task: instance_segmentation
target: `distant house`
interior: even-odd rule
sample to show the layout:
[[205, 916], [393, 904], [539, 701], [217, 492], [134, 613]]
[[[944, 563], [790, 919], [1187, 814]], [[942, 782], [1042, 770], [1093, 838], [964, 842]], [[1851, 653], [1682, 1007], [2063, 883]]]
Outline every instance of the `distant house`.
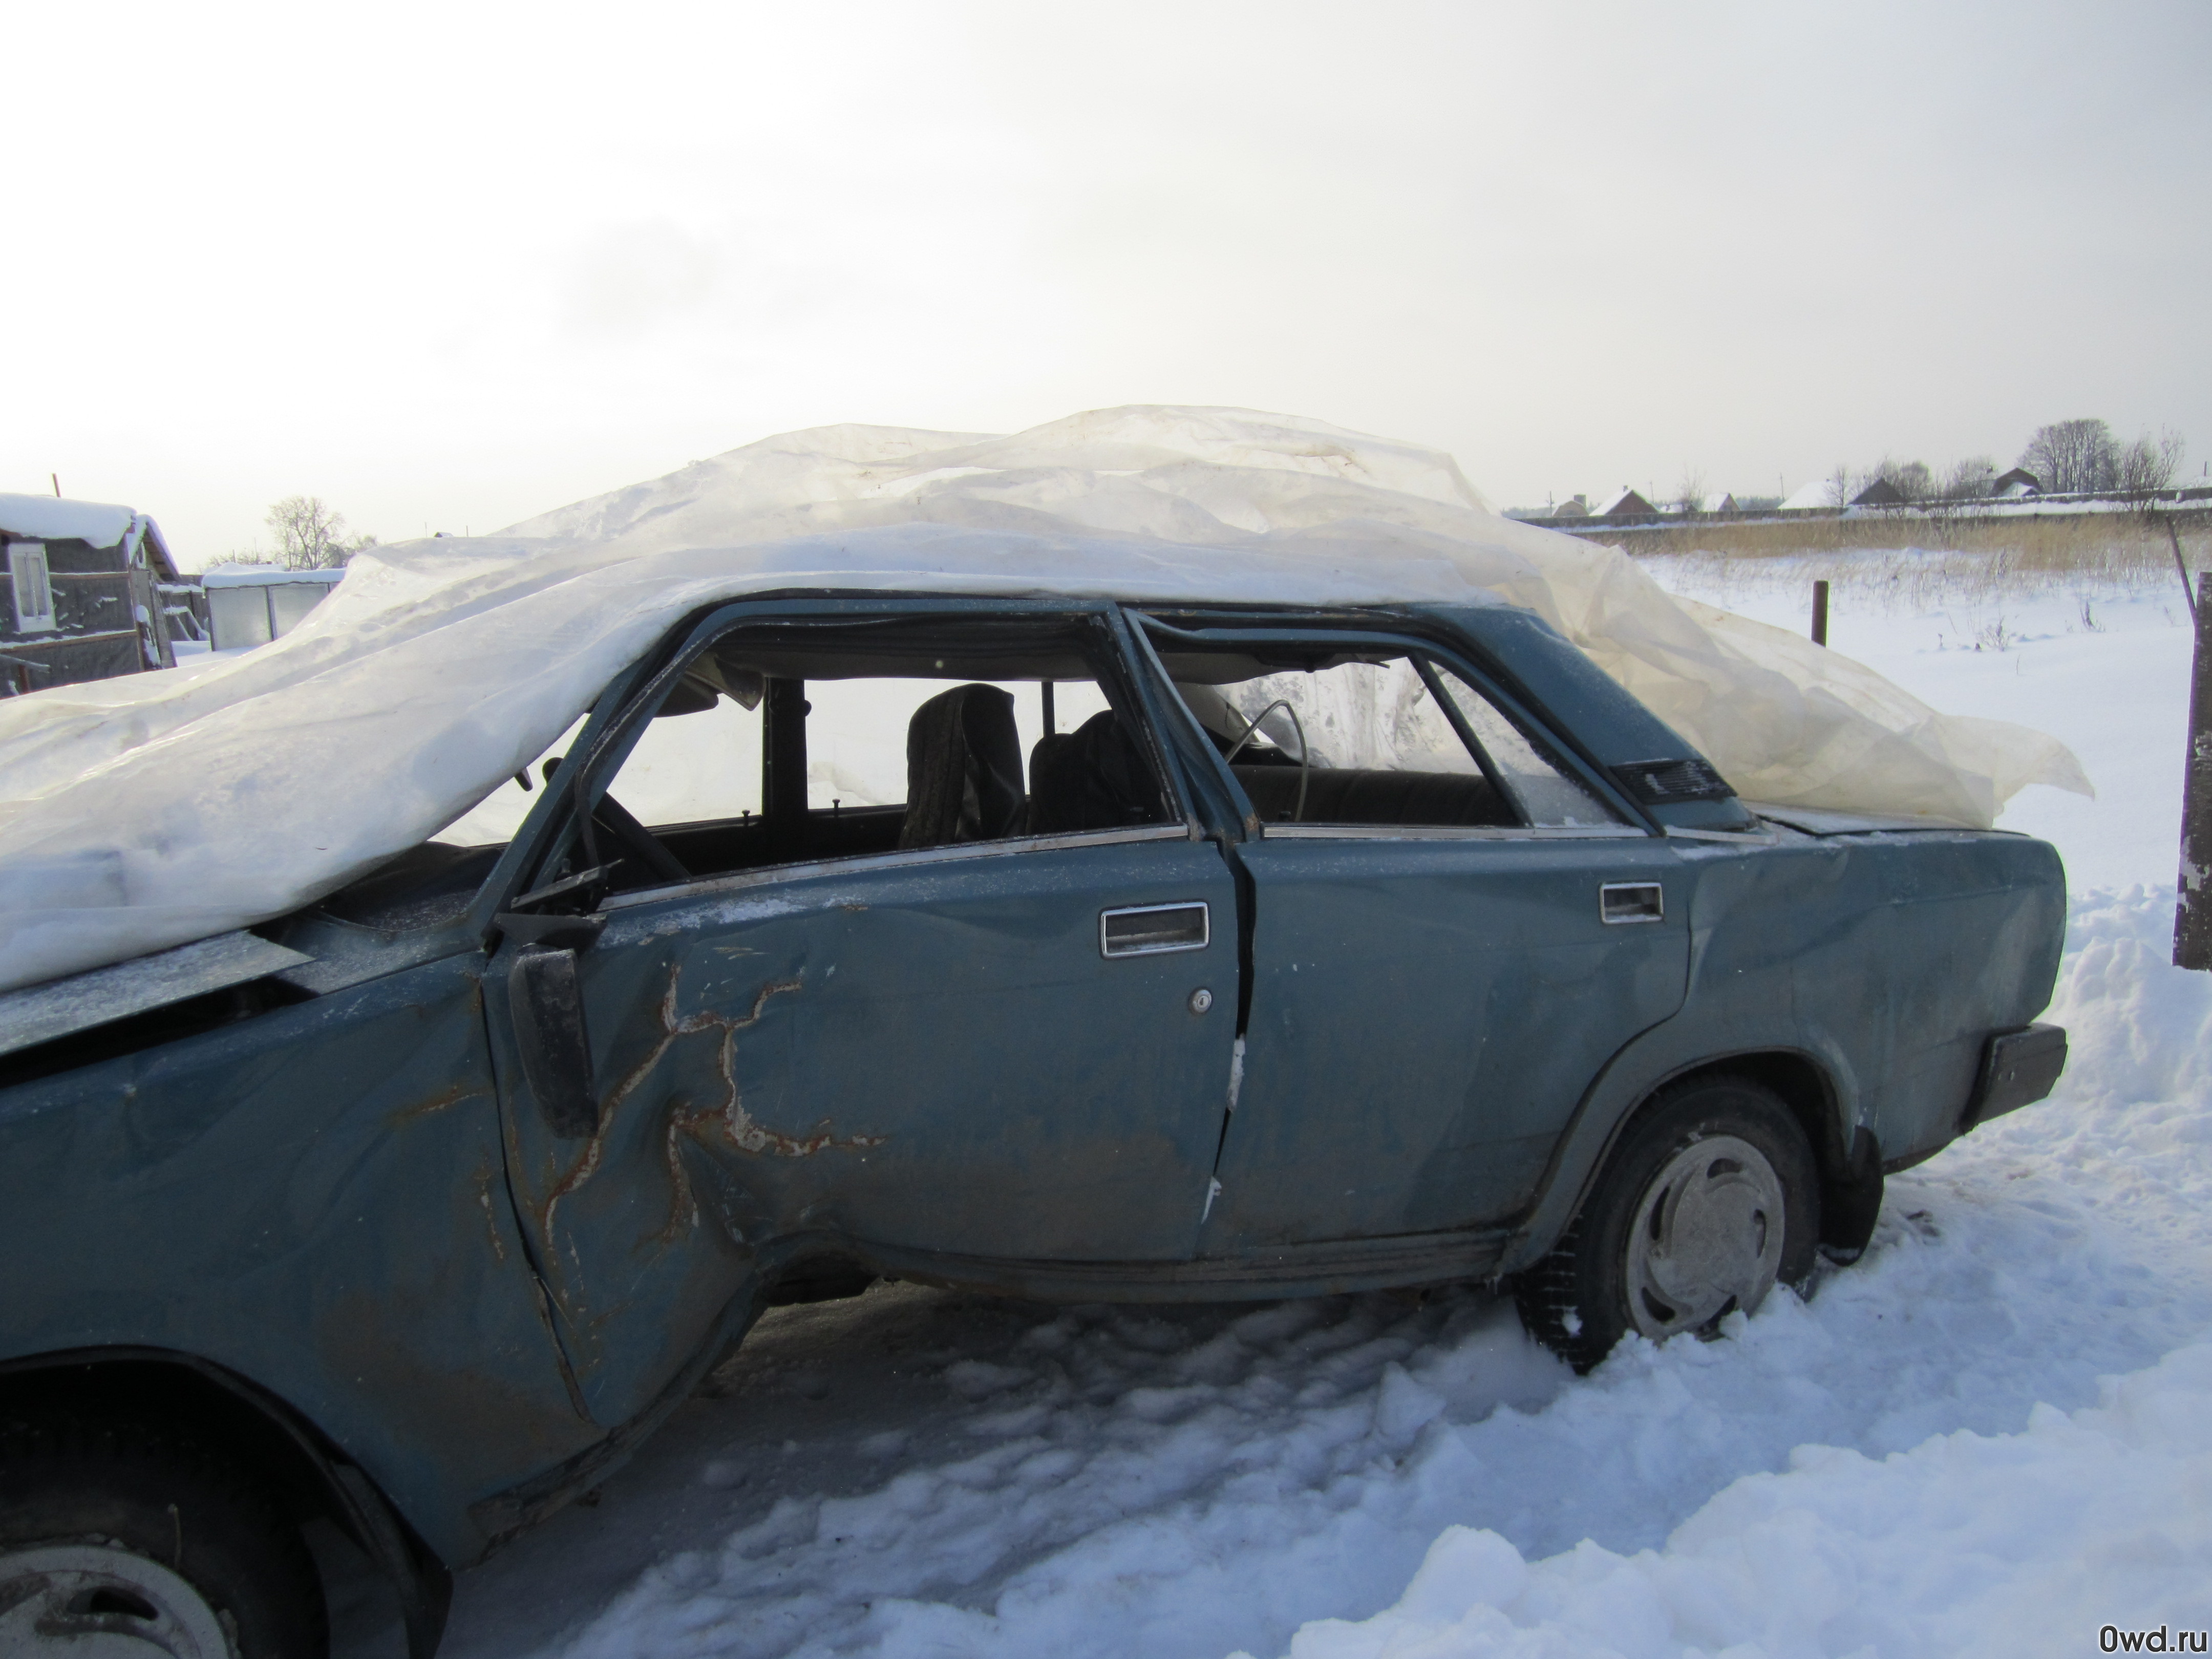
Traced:
[[1639, 493], [1624, 485], [1615, 495], [1595, 510], [1595, 516], [1607, 516], [1636, 514], [1650, 515], [1656, 514], [1656, 509]]
[[2040, 495], [2042, 489], [2039, 477], [2024, 468], [2016, 467], [1996, 478], [1989, 487], [1988, 493], [1991, 497], [2018, 498]]
[[1880, 507], [1909, 505], [1909, 498], [1887, 478], [1876, 477], [1851, 499], [1850, 506], [1856, 507]]
[[191, 596], [155, 521], [127, 507], [33, 495], [0, 495], [0, 563], [4, 563], [5, 612], [0, 616], [0, 696], [174, 665], [179, 639], [197, 643], [202, 635]]
[[1710, 494], [1688, 501], [1686, 506], [1672, 509], [1704, 514], [1715, 514], [1738, 510], [1735, 500], [1730, 493], [1723, 492], [1717, 495]]
[[1838, 505], [1832, 479], [1820, 479], [1804, 485], [1781, 502], [1782, 510], [1808, 510], [1834, 507]]
[[1585, 498], [1578, 494], [1565, 501], [1559, 503], [1552, 509], [1550, 516], [1556, 518], [1579, 518], [1588, 516], [1589, 512]]

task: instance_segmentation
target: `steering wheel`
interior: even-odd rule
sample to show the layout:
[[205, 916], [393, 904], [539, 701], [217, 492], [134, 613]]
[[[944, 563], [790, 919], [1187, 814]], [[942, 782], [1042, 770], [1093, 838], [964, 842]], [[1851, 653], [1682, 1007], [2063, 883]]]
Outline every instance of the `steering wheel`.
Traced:
[[[591, 814], [592, 827], [607, 834], [662, 880], [678, 882], [689, 881], [694, 876], [654, 835], [609, 793], [603, 793]], [[554, 757], [544, 763], [543, 774], [550, 787], [563, 757]]]
[[1302, 724], [1295, 710], [1287, 700], [1279, 698], [1262, 709], [1258, 716], [1248, 720], [1246, 732], [1230, 750], [1224, 759], [1224, 765], [1233, 763], [1235, 758], [1260, 732], [1259, 723], [1277, 709], [1281, 709], [1291, 720], [1298, 740], [1300, 778], [1291, 822], [1301, 822], [1307, 797], [1310, 757]]
[[594, 825], [606, 831], [663, 880], [690, 881], [693, 873], [640, 821], [609, 793], [603, 793], [592, 813]]

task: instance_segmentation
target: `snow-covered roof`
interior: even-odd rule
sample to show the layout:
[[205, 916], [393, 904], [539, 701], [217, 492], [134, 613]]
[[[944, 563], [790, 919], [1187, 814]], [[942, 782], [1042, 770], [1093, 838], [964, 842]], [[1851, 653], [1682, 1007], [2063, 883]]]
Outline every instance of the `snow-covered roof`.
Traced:
[[1784, 499], [1781, 505], [1782, 508], [1789, 510], [1802, 510], [1836, 507], [1840, 505], [1837, 499], [1832, 479], [1822, 478], [1804, 485]]
[[347, 574], [343, 567], [295, 568], [259, 563], [255, 565], [220, 565], [210, 568], [202, 574], [202, 585], [209, 589], [287, 585], [295, 583], [313, 583], [335, 586]]
[[50, 496], [0, 493], [0, 532], [30, 540], [81, 540], [101, 550], [126, 542], [132, 559], [143, 549], [147, 562], [164, 577], [174, 579], [178, 574], [171, 554], [154, 520], [127, 507], [74, 501]]
[[1624, 485], [1606, 500], [1604, 503], [1593, 509], [1593, 516], [1604, 516], [1620, 514], [1649, 514], [1656, 511], [1647, 499], [1631, 487]]
[[0, 990], [133, 957], [281, 915], [330, 891], [452, 823], [558, 737], [616, 674], [686, 613], [718, 599], [789, 588], [1094, 596], [1168, 601], [1516, 604], [1537, 611], [1706, 755], [1747, 798], [1988, 824], [2002, 799], [2033, 781], [2087, 787], [2063, 745], [2017, 726], [1941, 716], [1861, 665], [1790, 634], [1668, 595], [1620, 552], [1495, 515], [1448, 454], [1312, 422], [1231, 410], [1148, 407], [1091, 411], [1005, 438], [844, 425], [778, 436], [488, 535], [370, 547], [301, 626], [268, 646], [220, 661], [0, 699]]
[[34, 495], [0, 494], [0, 530], [27, 538], [45, 540], [78, 539], [98, 550], [115, 546], [129, 533], [138, 514], [130, 507], [81, 501]]

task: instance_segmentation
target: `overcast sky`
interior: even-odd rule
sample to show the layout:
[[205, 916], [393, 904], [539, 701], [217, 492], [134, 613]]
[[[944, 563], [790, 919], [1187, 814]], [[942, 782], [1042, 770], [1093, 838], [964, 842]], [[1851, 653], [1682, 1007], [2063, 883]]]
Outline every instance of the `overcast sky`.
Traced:
[[1630, 483], [1671, 493], [1688, 467], [1717, 488], [1767, 493], [1881, 456], [2013, 459], [2036, 424], [2084, 414], [2189, 437], [2192, 474], [2212, 452], [2211, 6], [1209, 4], [406, 5], [348, 8], [49, 4], [10, 10], [0, 198], [0, 488], [131, 503], [157, 516], [187, 566], [252, 544], [272, 499], [317, 493], [380, 538], [491, 528], [782, 430], [842, 420], [994, 432], [1120, 403], [1211, 403], [1292, 412], [1445, 447], [1501, 507]]

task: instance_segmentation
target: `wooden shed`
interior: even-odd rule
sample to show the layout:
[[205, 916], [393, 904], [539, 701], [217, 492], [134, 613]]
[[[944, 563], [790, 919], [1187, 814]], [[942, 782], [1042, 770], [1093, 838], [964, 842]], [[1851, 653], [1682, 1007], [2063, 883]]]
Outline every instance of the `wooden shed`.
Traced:
[[0, 495], [0, 559], [7, 604], [0, 619], [0, 696], [174, 665], [174, 640], [204, 638], [191, 595], [154, 520], [129, 507], [34, 495]]

